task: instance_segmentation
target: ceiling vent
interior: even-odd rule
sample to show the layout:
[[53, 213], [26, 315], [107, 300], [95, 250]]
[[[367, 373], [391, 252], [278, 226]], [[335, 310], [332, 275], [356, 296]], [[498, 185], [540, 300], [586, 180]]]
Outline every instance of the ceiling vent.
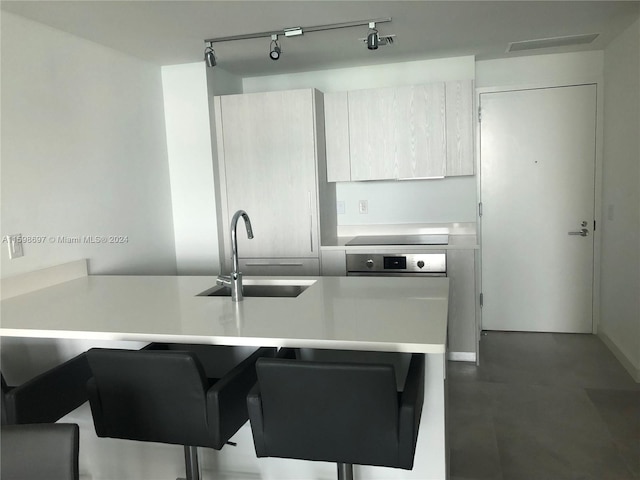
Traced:
[[597, 38], [599, 34], [590, 34], [566, 36], [531, 40], [515, 42], [511, 42], [508, 47], [507, 52], [512, 52], [537, 49], [585, 44], [591, 43]]

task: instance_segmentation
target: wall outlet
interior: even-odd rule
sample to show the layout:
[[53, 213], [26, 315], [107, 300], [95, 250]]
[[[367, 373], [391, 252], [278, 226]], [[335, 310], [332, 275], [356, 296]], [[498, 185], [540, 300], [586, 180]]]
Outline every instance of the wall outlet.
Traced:
[[368, 214], [368, 200], [360, 200], [359, 203], [359, 213], [362, 214]]
[[345, 201], [341, 200], [337, 200], [339, 201], [336, 201], [337, 214], [345, 214]]
[[9, 258], [12, 259], [22, 257], [24, 254], [23, 249], [22, 234], [15, 234], [11, 235], [6, 236], [9, 253]]

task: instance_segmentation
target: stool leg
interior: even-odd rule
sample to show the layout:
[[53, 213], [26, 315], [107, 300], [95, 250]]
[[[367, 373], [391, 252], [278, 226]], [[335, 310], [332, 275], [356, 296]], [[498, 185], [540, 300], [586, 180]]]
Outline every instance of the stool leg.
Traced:
[[353, 465], [351, 464], [343, 463], [339, 463], [337, 464], [338, 474], [338, 480], [353, 480]]
[[198, 462], [197, 447], [193, 446], [184, 446], [185, 461], [186, 471], [186, 480], [201, 480]]

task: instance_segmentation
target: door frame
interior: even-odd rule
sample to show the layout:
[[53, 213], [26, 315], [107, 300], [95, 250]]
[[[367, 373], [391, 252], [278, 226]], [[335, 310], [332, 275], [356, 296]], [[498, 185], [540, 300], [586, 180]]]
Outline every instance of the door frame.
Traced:
[[[602, 195], [603, 143], [604, 134], [603, 123], [603, 112], [604, 82], [602, 76], [592, 78], [570, 79], [537, 83], [513, 84], [504, 86], [478, 87], [475, 92], [475, 126], [476, 186], [476, 196], [478, 203], [476, 210], [477, 234], [477, 240], [479, 247], [478, 257], [476, 263], [476, 281], [480, 295], [482, 291], [482, 220], [480, 213], [482, 176], [481, 171], [481, 121], [480, 117], [481, 99], [481, 94], [504, 92], [588, 85], [596, 85], [596, 120], [594, 202], [594, 215], [596, 227], [593, 233], [593, 254], [592, 333], [597, 335], [600, 318], [600, 280], [601, 258], [601, 236], [603, 221], [602, 216]], [[482, 321], [482, 309], [478, 308], [479, 316], [477, 336], [479, 343], [483, 328]]]

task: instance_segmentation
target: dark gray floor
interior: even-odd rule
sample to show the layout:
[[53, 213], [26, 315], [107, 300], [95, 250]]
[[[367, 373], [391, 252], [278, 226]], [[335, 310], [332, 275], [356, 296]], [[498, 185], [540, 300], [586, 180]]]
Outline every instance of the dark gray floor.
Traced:
[[594, 335], [488, 332], [481, 340], [481, 366], [460, 362], [449, 362], [448, 420], [451, 458], [450, 471], [452, 480], [640, 480], [640, 387], [623, 368], [603, 343]]

